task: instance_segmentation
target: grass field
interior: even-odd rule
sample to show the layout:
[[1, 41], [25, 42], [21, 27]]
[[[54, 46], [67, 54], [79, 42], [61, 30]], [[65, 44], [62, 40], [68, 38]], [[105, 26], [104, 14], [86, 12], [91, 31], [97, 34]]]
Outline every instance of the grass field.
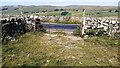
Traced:
[[[95, 37], [87, 40], [81, 39], [83, 38], [77, 37], [72, 35], [70, 36], [63, 32], [55, 32], [50, 34], [48, 33], [41, 33], [35, 32], [37, 33], [29, 32], [31, 33], [26, 33], [26, 34], [19, 37], [18, 37], [16, 41], [14, 41], [10, 42], [2, 47], [3, 49], [3, 59], [2, 57], [3, 62], [2, 65], [5, 66], [117, 66], [118, 64], [118, 59], [117, 61], [118, 55], [118, 46], [116, 46], [118, 44], [116, 40], [108, 40], [104, 38], [99, 38]], [[113, 42], [111, 45], [110, 43], [111, 41], [115, 41], [115, 46], [114, 46]]]
[[[117, 11], [116, 13], [114, 12], [109, 12], [105, 11], [107, 12], [99, 11], [89, 11], [87, 12], [86, 10], [85, 16], [88, 17], [117, 17], [118, 15]], [[39, 13], [33, 15], [46, 16], [61, 16], [61, 13], [63, 12], [49, 12], [45, 13]], [[66, 16], [73, 16], [82, 17], [83, 16], [83, 12], [69, 12], [72, 13]]]
[[[101, 11], [86, 11], [86, 15], [85, 13], [86, 17], [109, 17], [109, 16], [113, 17], [117, 17], [118, 16], [118, 12], [113, 12], [103, 11], [99, 10]], [[33, 13], [23, 14], [26, 15], [32, 15], [30, 14], [34, 15], [45, 16], [61, 16], [61, 13], [64, 11], [52, 11], [50, 12], [44, 13], [40, 12], [36, 14], [37, 13]], [[20, 11], [3, 11], [2, 13], [4, 14], [15, 15], [20, 15]], [[71, 13], [71, 14], [67, 16], [75, 16], [82, 17], [82, 13], [84, 12], [81, 11], [79, 12], [67, 11]]]

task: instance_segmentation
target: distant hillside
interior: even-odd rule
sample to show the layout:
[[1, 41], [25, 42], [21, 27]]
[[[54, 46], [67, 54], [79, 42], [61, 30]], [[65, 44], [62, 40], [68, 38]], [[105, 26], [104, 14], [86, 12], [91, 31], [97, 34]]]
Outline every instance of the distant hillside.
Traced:
[[79, 9], [80, 7], [80, 9], [93, 10], [104, 10], [113, 9], [117, 9], [117, 7], [115, 6], [97, 6], [85, 5], [70, 5], [72, 6], [67, 6], [67, 8], [75, 9], [73, 8]]
[[47, 5], [33, 6], [35, 5], [27, 6], [19, 5], [17, 6], [2, 6], [2, 9], [1, 7], [0, 11], [3, 10], [3, 13], [17, 13], [21, 11], [26, 12], [40, 12], [45, 10], [50, 11], [55, 11], [53, 10], [58, 9], [71, 10], [81, 10], [86, 9], [88, 11], [103, 10], [113, 10], [118, 9], [117, 6], [96, 6], [82, 5], [76, 5], [62, 6], [55, 6]]

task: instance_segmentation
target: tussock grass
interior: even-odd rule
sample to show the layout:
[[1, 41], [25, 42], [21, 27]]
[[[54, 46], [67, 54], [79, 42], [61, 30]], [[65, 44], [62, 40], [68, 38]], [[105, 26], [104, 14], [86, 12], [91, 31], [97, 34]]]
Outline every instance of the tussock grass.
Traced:
[[120, 42], [119, 44], [120, 40], [120, 39], [113, 39], [109, 37], [106, 37], [103, 36], [99, 37], [92, 37], [88, 39], [85, 39], [86, 42], [96, 43], [94, 44], [99, 45], [112, 46], [120, 46]]
[[[5, 66], [116, 66], [118, 64], [117, 59], [117, 47], [111, 47], [103, 46], [100, 44], [93, 44], [93, 42], [87, 41], [86, 40], [84, 41], [78, 40], [80, 41], [75, 40], [73, 41], [63, 36], [65, 36], [64, 33], [61, 32], [61, 34], [57, 33], [57, 36], [51, 38], [51, 35], [54, 35], [54, 33], [49, 36], [44, 35], [49, 33], [35, 32], [29, 32], [31, 33], [27, 33], [21, 36], [15, 41], [10, 42], [2, 47], [3, 54], [2, 58], [3, 62], [2, 65]], [[62, 34], [64, 35], [61, 35]]]

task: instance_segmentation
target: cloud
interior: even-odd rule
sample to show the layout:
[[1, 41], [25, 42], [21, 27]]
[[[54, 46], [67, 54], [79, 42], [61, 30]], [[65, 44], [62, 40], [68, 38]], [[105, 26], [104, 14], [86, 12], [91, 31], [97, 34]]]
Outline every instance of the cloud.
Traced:
[[[96, 0], [0, 0], [0, 3], [2, 2], [2, 6], [3, 5], [64, 5], [62, 6], [67, 5], [116, 5], [114, 6], [118, 5], [119, 0], [98, 0], [100, 1]], [[0, 4], [0, 5], [1, 5], [1, 4]]]
[[1, 2], [118, 2], [120, 0], [1, 0]]

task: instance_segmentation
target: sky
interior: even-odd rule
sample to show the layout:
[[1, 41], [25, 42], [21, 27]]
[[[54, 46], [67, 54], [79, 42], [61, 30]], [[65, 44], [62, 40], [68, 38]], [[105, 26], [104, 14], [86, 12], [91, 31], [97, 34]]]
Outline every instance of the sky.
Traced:
[[118, 3], [120, 0], [0, 0], [0, 4], [1, 6], [10, 5], [27, 5], [25, 6], [34, 5], [47, 5], [60, 6], [74, 5], [94, 5], [107, 6], [118, 6]]

